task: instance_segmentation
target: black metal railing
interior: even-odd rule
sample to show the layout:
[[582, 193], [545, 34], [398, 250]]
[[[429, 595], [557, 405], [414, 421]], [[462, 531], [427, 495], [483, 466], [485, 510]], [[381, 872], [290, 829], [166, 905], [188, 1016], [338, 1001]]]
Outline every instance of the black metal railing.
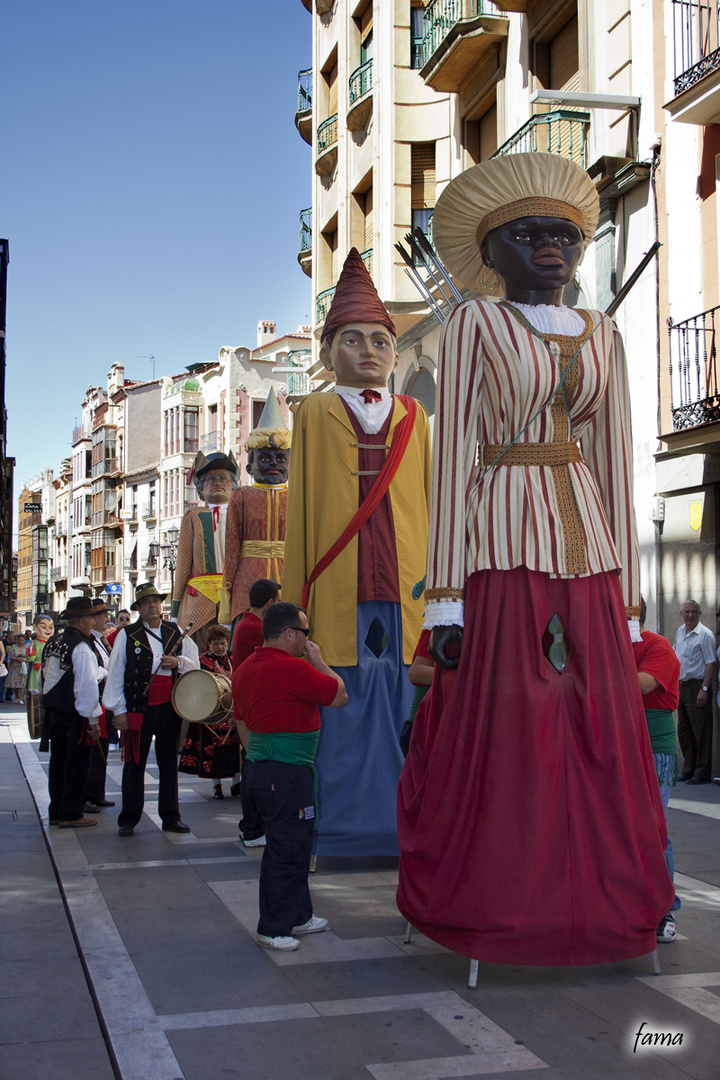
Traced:
[[704, 77], [720, 68], [720, 13], [718, 0], [672, 0], [674, 57], [674, 88], [676, 96], [688, 89]]
[[298, 75], [298, 107], [297, 111], [301, 113], [312, 109], [312, 69], [307, 70], [300, 71]]
[[372, 59], [369, 59], [352, 73], [349, 80], [349, 103], [351, 107], [356, 100], [369, 92], [372, 88]]
[[720, 421], [720, 396], [718, 392], [717, 349], [717, 331], [720, 327], [720, 307], [716, 307], [677, 324], [668, 318], [670, 350], [671, 404], [674, 431], [678, 431], [704, 424]]
[[300, 252], [312, 250], [312, 208], [308, 208], [300, 211]]

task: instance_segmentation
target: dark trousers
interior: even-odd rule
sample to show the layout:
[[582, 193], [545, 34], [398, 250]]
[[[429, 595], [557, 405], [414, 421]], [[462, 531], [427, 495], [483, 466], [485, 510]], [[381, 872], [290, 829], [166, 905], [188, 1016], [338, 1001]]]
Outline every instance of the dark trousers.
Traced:
[[45, 709], [45, 721], [49, 728], [51, 758], [49, 763], [48, 782], [50, 801], [48, 813], [50, 821], [73, 821], [83, 817], [85, 783], [87, 779], [91, 749], [85, 739], [85, 719], [77, 714]]
[[703, 685], [702, 678], [681, 683], [678, 707], [678, 740], [683, 759], [682, 775], [686, 778], [694, 775], [698, 780], [707, 781], [711, 779], [712, 730], [713, 724], [712, 687], [708, 692], [708, 700], [705, 706], [700, 708], [696, 705], [697, 696]]
[[89, 770], [85, 788], [85, 801], [97, 804], [102, 803], [105, 799], [106, 772], [109, 743], [108, 738], [99, 738], [91, 749]]
[[241, 766], [240, 797], [242, 809], [242, 817], [239, 823], [239, 829], [242, 839], [248, 841], [257, 839], [263, 835], [263, 826], [255, 804], [248, 792], [247, 785], [247, 777], [250, 763], [248, 762], [245, 749], [241, 746]]
[[308, 921], [313, 913], [308, 881], [315, 816], [315, 799], [313, 773], [309, 766], [270, 761], [248, 762], [248, 790], [259, 812], [267, 842], [262, 858], [259, 887], [259, 912], [258, 933], [272, 937], [291, 935], [292, 928]]
[[159, 776], [158, 813], [164, 825], [171, 825], [180, 820], [178, 800], [178, 762], [177, 751], [181, 720], [169, 702], [158, 706], [148, 706], [144, 714], [140, 737], [139, 763], [132, 760], [125, 763], [122, 776], [122, 807], [118, 820], [119, 826], [128, 825], [134, 828], [140, 820], [144, 805], [144, 783], [145, 769], [153, 737], [155, 735], [155, 747]]

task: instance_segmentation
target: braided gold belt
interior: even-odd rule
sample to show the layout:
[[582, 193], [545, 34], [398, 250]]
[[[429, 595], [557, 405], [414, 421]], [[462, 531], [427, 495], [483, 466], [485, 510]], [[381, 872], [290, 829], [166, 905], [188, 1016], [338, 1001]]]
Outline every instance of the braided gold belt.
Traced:
[[583, 460], [579, 448], [575, 442], [565, 442], [561, 443], [516, 443], [509, 446], [487, 444], [480, 446], [480, 467], [489, 467], [495, 464], [504, 465], [528, 465], [545, 466], [562, 465]]
[[241, 557], [268, 558], [284, 558], [284, 554], [285, 542], [280, 540], [272, 541], [255, 541], [251, 540], [242, 542], [241, 553]]

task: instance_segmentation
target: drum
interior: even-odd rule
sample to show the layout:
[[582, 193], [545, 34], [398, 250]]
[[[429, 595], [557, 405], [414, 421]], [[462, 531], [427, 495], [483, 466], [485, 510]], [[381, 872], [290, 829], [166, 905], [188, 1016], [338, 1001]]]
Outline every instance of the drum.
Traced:
[[232, 713], [232, 691], [230, 678], [204, 670], [192, 670], [180, 676], [173, 686], [172, 695], [172, 703], [175, 710], [185, 721], [212, 725], [224, 722]]

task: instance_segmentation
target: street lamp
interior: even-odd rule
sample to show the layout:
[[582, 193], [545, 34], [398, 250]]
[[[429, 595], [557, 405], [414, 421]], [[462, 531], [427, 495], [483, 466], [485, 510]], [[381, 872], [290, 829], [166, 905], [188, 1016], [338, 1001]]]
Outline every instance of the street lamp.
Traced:
[[160, 550], [162, 554], [164, 568], [169, 569], [171, 578], [171, 599], [174, 594], [174, 574], [176, 567], [176, 557], [177, 557], [179, 530], [174, 526], [166, 531], [165, 536], [165, 540], [160, 546]]

